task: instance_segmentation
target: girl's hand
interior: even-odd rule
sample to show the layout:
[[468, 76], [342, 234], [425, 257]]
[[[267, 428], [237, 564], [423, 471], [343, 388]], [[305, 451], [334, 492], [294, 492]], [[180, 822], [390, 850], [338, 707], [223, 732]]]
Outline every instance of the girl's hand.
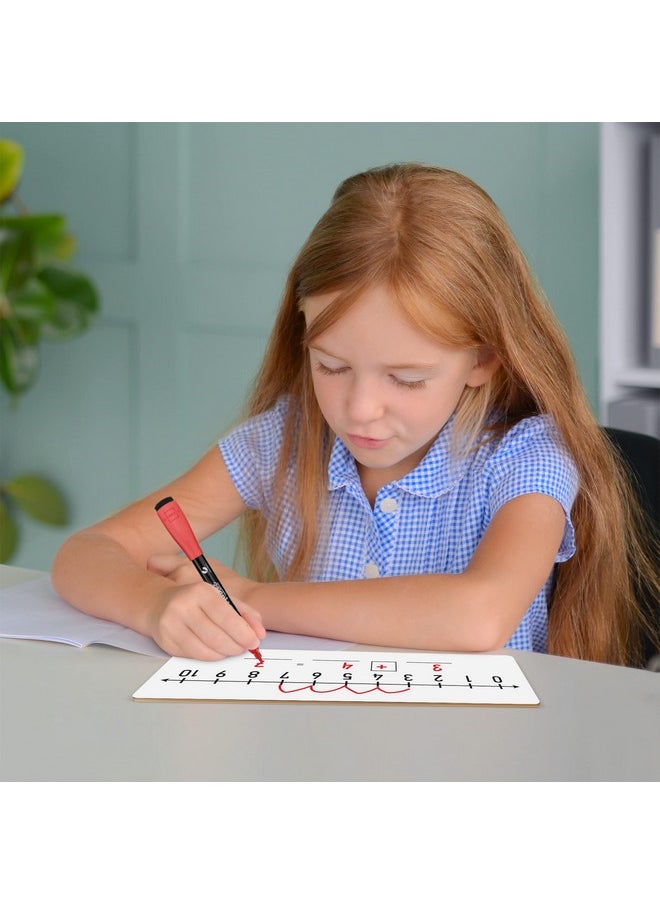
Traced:
[[171, 655], [210, 661], [232, 656], [257, 647], [266, 633], [259, 614], [252, 607], [231, 596], [240, 613], [240, 617], [212, 586], [203, 582], [192, 564], [176, 555], [151, 556], [147, 564], [147, 569], [170, 579], [173, 587], [165, 591], [154, 608], [151, 624], [152, 636], [162, 649]]

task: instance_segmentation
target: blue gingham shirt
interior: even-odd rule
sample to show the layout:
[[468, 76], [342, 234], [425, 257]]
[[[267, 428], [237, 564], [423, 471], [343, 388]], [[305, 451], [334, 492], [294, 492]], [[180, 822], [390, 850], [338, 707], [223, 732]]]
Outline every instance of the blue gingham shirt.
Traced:
[[[422, 462], [407, 475], [380, 488], [373, 509], [363, 491], [354, 459], [339, 437], [334, 440], [328, 468], [328, 520], [325, 540], [320, 544], [312, 563], [309, 581], [328, 581], [424, 573], [460, 573], [465, 570], [490, 521], [502, 505], [521, 494], [542, 493], [557, 499], [565, 511], [565, 530], [555, 562], [565, 561], [575, 553], [574, 535], [570, 512], [578, 486], [576, 467], [562, 444], [552, 420], [545, 414], [522, 419], [501, 438], [488, 441], [457, 461], [450, 453], [453, 418], [443, 427]], [[282, 518], [277, 522], [273, 485], [288, 401], [284, 397], [269, 411], [244, 422], [220, 441], [219, 447], [234, 484], [247, 507], [261, 510], [268, 521], [267, 536], [268, 548], [277, 571], [282, 576], [289, 564], [296, 519], [291, 504], [285, 504]], [[515, 649], [547, 651], [547, 610], [553, 584], [552, 573], [505, 646]], [[296, 476], [290, 473], [288, 489], [292, 487]]]

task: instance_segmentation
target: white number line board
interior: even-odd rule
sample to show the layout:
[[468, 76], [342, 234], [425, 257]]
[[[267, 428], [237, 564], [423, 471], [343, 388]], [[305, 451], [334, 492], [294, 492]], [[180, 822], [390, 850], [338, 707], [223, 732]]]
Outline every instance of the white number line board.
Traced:
[[382, 651], [372, 652], [289, 650], [265, 650], [263, 666], [259, 667], [250, 653], [213, 662], [173, 657], [166, 663], [133, 694], [135, 700], [167, 700], [315, 702], [522, 705], [537, 705], [539, 700], [514, 658], [506, 655]]

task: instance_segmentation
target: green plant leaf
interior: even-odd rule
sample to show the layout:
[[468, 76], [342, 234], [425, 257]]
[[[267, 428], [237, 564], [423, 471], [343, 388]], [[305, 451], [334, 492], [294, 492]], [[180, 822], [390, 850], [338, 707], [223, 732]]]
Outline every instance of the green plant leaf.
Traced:
[[16, 143], [8, 139], [0, 139], [0, 204], [10, 197], [14, 191], [20, 179], [22, 172], [24, 155], [22, 147]]
[[25, 242], [29, 244], [31, 255], [37, 269], [55, 259], [66, 259], [72, 254], [75, 247], [75, 240], [66, 231], [66, 220], [64, 216], [55, 213], [49, 214], [8, 216], [0, 217], [0, 230], [12, 233], [19, 237]]
[[63, 215], [56, 213], [49, 213], [45, 214], [24, 214], [8, 216], [0, 216], [0, 227], [9, 230], [29, 235], [37, 244], [50, 245], [57, 243], [66, 232], [66, 219]]
[[18, 540], [18, 529], [10, 511], [3, 500], [0, 496], [0, 563], [5, 563], [9, 561], [13, 555], [17, 546]]
[[36, 520], [45, 523], [55, 525], [65, 525], [68, 520], [68, 513], [66, 503], [61, 493], [50, 481], [32, 474], [21, 474], [4, 484], [4, 492], [27, 514]]
[[18, 231], [9, 230], [0, 227], [0, 280], [1, 284], [7, 292], [19, 289], [29, 277], [33, 271], [34, 267], [33, 261], [34, 257], [32, 241], [29, 236]]
[[55, 302], [53, 314], [43, 325], [42, 334], [45, 339], [68, 339], [82, 332], [88, 328], [99, 307], [97, 290], [91, 280], [79, 272], [49, 265], [39, 272], [39, 279], [54, 296]]
[[10, 294], [9, 301], [14, 316], [18, 319], [24, 321], [32, 321], [36, 323], [49, 320], [54, 315], [55, 307], [55, 299], [51, 291], [37, 278], [29, 279], [19, 292]]
[[66, 233], [61, 237], [54, 250], [54, 255], [60, 260], [68, 260], [73, 256], [76, 250], [77, 244], [75, 237], [71, 233]]
[[36, 378], [39, 367], [39, 351], [36, 342], [38, 335], [38, 328], [28, 322], [21, 323], [9, 318], [0, 318], [0, 378], [11, 396], [15, 396], [29, 389]]

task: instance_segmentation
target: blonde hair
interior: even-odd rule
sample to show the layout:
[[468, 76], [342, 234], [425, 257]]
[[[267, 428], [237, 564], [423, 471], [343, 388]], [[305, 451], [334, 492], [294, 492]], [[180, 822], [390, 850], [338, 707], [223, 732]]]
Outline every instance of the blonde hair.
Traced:
[[[486, 419], [498, 413], [498, 421], [487, 426], [491, 434], [503, 433], [520, 419], [540, 412], [551, 415], [578, 469], [580, 483], [572, 514], [578, 552], [558, 567], [549, 618], [549, 653], [621, 664], [640, 664], [643, 619], [636, 593], [642, 585], [657, 595], [658, 580], [653, 551], [645, 546], [640, 510], [624, 471], [593, 415], [564, 333], [499, 210], [485, 191], [460, 173], [419, 164], [401, 164], [373, 169], [344, 180], [292, 265], [267, 351], [246, 411], [252, 416], [270, 409], [284, 393], [291, 397], [276, 485], [282, 491], [288, 471], [294, 468], [299, 532], [285, 580], [303, 580], [322, 535], [326, 474], [331, 438], [314, 396], [306, 350], [307, 344], [337, 320], [368, 286], [385, 285], [397, 298], [409, 318], [438, 341], [464, 347], [489, 349], [496, 353], [502, 365], [485, 385], [465, 390], [456, 410], [459, 432], [470, 441], [484, 432]], [[242, 538], [249, 574], [260, 581], [275, 578], [266, 547], [264, 518], [256, 511], [244, 516]], [[302, 305], [307, 297], [338, 292], [337, 300], [306, 331]]]

